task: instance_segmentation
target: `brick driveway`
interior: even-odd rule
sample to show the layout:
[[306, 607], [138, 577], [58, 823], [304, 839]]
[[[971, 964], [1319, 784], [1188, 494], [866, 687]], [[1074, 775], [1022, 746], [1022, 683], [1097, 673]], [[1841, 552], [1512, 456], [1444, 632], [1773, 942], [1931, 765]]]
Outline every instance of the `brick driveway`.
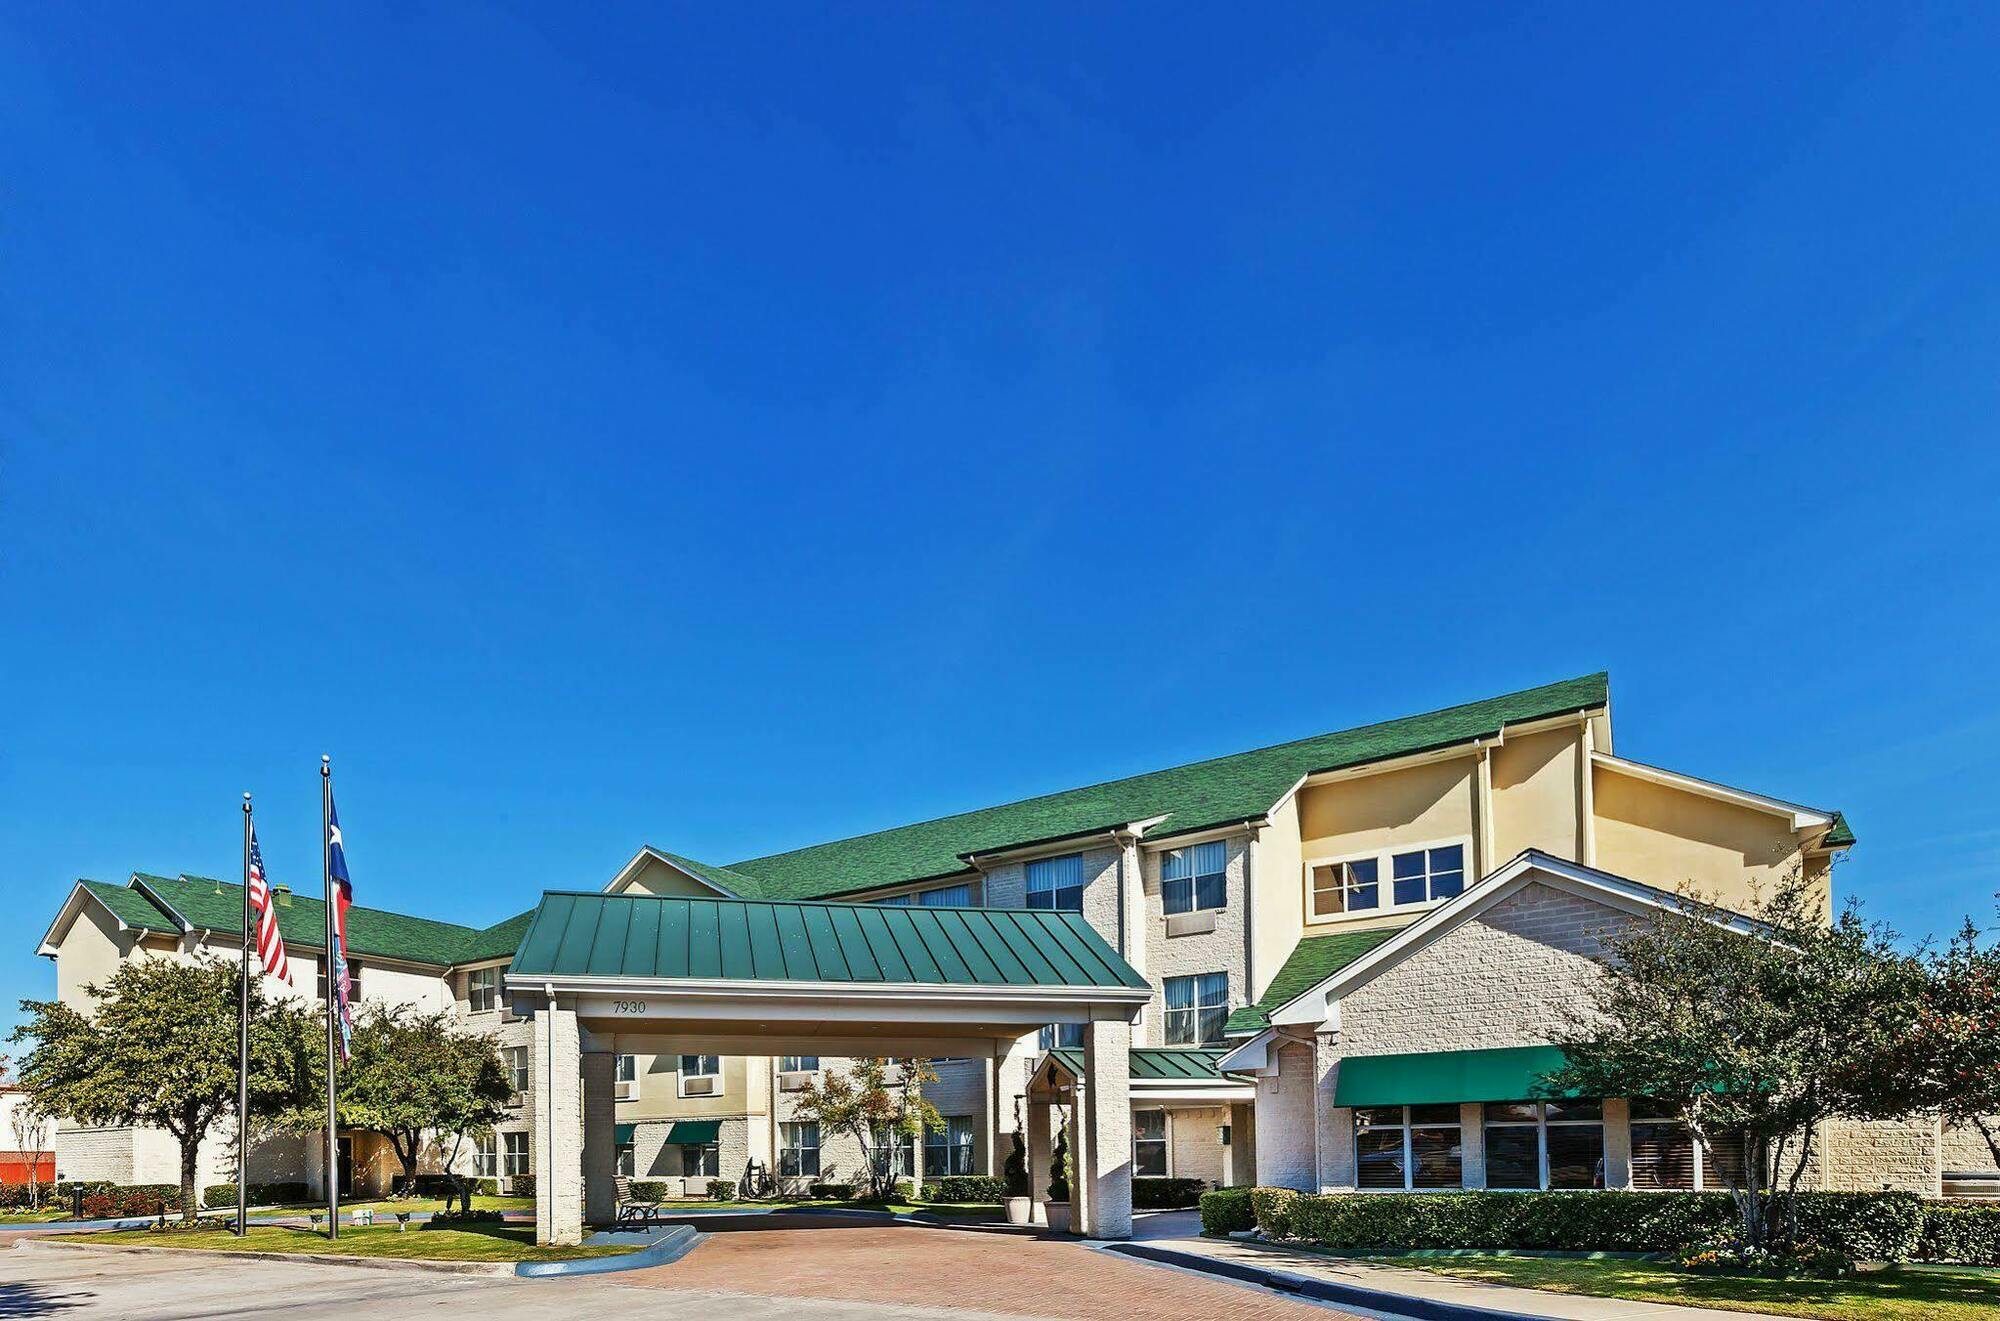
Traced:
[[934, 1308], [949, 1307], [1007, 1316], [1115, 1321], [1186, 1321], [1191, 1315], [1221, 1321], [1279, 1318], [1323, 1320], [1341, 1313], [1258, 1289], [1122, 1258], [1069, 1241], [966, 1229], [822, 1222], [810, 1228], [733, 1229], [714, 1233], [678, 1264], [606, 1277], [623, 1285]]

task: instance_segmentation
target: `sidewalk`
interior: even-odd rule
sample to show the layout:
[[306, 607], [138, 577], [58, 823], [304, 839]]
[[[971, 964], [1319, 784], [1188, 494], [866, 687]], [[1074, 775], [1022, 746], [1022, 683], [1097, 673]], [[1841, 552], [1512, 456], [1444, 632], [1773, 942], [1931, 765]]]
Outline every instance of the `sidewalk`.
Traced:
[[1463, 1280], [1379, 1262], [1334, 1258], [1281, 1246], [1240, 1240], [1190, 1237], [1104, 1245], [1107, 1251], [1238, 1279], [1348, 1307], [1436, 1321], [1478, 1321], [1482, 1318], [1552, 1318], [1562, 1321], [1722, 1321], [1758, 1314], [1605, 1298], [1595, 1298]]

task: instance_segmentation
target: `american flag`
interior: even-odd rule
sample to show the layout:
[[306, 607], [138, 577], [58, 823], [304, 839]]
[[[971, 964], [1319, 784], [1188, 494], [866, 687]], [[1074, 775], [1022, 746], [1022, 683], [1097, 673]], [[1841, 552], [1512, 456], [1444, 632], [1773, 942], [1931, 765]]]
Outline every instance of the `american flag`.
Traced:
[[346, 918], [352, 903], [352, 889], [344, 854], [344, 841], [330, 795], [327, 800], [328, 873], [332, 886], [333, 947], [329, 952], [332, 971], [331, 992], [339, 1033], [340, 1056], [343, 1062], [351, 1057], [352, 1011], [352, 989], [347, 952]]
[[265, 972], [289, 983], [290, 979], [285, 946], [279, 930], [275, 906], [267, 883], [260, 849], [253, 826], [251, 833], [249, 857], [249, 901], [256, 918], [256, 947], [259, 960]]

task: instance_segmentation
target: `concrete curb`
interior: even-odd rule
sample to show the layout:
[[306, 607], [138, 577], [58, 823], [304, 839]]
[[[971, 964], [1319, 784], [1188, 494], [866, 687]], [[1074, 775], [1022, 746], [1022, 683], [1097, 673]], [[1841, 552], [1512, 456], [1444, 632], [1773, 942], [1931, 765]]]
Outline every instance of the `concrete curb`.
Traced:
[[300, 1262], [379, 1269], [482, 1276], [510, 1276], [521, 1263], [489, 1262], [448, 1262], [309, 1253], [265, 1253], [219, 1249], [157, 1247], [140, 1245], [40, 1240], [23, 1240], [15, 1245], [17, 1250], [91, 1250], [153, 1255], [193, 1256], [263, 1262]]
[[1457, 1304], [1330, 1281], [1272, 1267], [1255, 1266], [1144, 1243], [1104, 1243], [1099, 1250], [1235, 1280], [1310, 1299], [1420, 1321], [1543, 1321], [1535, 1314]]
[[686, 1255], [705, 1237], [691, 1226], [679, 1225], [669, 1229], [654, 1239], [647, 1247], [628, 1254], [565, 1261], [517, 1262], [512, 1269], [514, 1275], [525, 1278], [555, 1278], [607, 1274], [669, 1265]]

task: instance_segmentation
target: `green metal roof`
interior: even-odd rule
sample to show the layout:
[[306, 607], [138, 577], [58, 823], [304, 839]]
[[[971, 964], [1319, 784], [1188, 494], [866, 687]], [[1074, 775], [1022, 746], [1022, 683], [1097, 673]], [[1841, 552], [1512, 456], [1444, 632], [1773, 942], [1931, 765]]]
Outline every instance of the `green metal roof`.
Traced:
[[[1237, 1082], [1241, 1080], [1220, 1073], [1216, 1064], [1229, 1052], [1226, 1048], [1169, 1047], [1165, 1048], [1131, 1048], [1129, 1062], [1130, 1078], [1135, 1081]], [[1048, 1053], [1074, 1077], [1082, 1075], [1084, 1068], [1084, 1050], [1064, 1047]]]
[[1234, 1036], [1253, 1035], [1270, 1027], [1270, 1014], [1388, 940], [1410, 924], [1359, 931], [1349, 931], [1302, 938], [1274, 976], [1260, 1000], [1232, 1012], [1225, 1025], [1225, 1033]]
[[683, 1120], [674, 1122], [670, 1127], [664, 1140], [666, 1144], [703, 1146], [715, 1143], [718, 1139], [720, 1120]]
[[511, 975], [1022, 986], [1039, 985], [1145, 988], [1148, 984], [1076, 912], [758, 901], [588, 892], [545, 893], [511, 966]]
[[1559, 1046], [1533, 1046], [1343, 1058], [1339, 1063], [1334, 1104], [1342, 1107], [1512, 1101], [1576, 1094], [1550, 1091], [1542, 1086], [1543, 1077], [1563, 1067], [1567, 1059]]
[[750, 878], [748, 887], [723, 882], [736, 893], [771, 899], [809, 898], [961, 873], [968, 869], [967, 856], [1031, 843], [1085, 835], [1157, 816], [1168, 818], [1148, 834], [1153, 839], [1255, 819], [1267, 811], [1305, 775], [1428, 751], [1496, 734], [1502, 726], [1596, 708], [1608, 704], [1608, 676], [1598, 673], [1485, 700], [869, 834], [731, 864], [726, 870]]

